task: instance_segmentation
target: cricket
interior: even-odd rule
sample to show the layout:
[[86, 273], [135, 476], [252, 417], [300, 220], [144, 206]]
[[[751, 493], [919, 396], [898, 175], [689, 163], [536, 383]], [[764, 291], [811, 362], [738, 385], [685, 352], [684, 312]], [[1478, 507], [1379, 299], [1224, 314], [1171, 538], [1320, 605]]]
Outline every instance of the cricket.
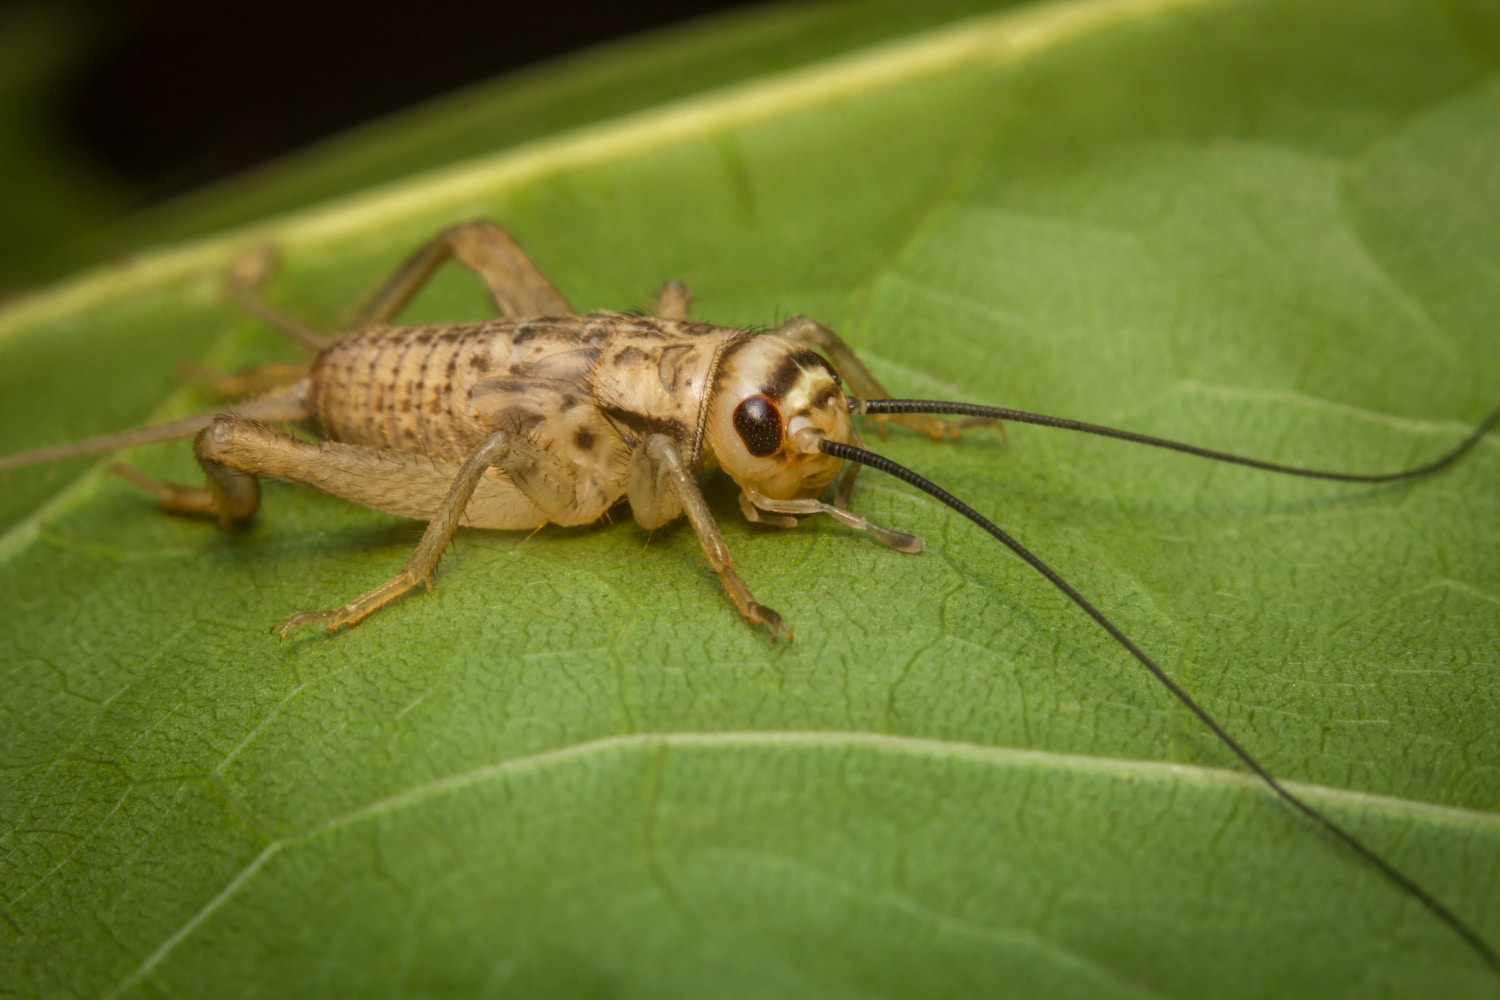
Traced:
[[[146, 491], [168, 512], [213, 518], [227, 528], [253, 517], [260, 505], [260, 477], [305, 485], [373, 509], [428, 523], [407, 564], [390, 579], [338, 606], [294, 612], [271, 629], [282, 638], [305, 626], [350, 627], [418, 586], [430, 589], [436, 567], [459, 527], [513, 531], [597, 523], [623, 501], [638, 524], [649, 531], [685, 516], [729, 601], [744, 620], [774, 640], [792, 640], [792, 627], [742, 580], [697, 478], [717, 468], [738, 485], [740, 514], [751, 521], [793, 529], [804, 516], [825, 515], [902, 553], [920, 553], [922, 539], [870, 521], [849, 509], [857, 476], [867, 465], [935, 498], [992, 536], [1063, 593], [1202, 723], [1299, 821], [1332, 838], [1457, 935], [1498, 977], [1500, 955], [1463, 917], [1359, 838], [1279, 782], [1137, 643], [1043, 559], [972, 507], [914, 471], [867, 449], [853, 418], [900, 424], [937, 440], [957, 439], [962, 428], [1010, 421], [1086, 433], [1280, 474], [1345, 482], [1380, 483], [1432, 475], [1458, 461], [1500, 422], [1498, 408], [1446, 452], [1419, 466], [1391, 472], [1355, 473], [1284, 465], [1102, 425], [970, 402], [893, 399], [853, 350], [830, 328], [800, 316], [762, 333], [691, 321], [687, 288], [675, 281], [661, 286], [651, 315], [597, 312], [580, 316], [505, 230], [486, 220], [453, 225], [415, 252], [382, 284], [345, 333], [333, 338], [280, 313], [258, 294], [274, 264], [270, 251], [249, 252], [231, 268], [227, 289], [243, 306], [315, 355], [308, 364], [268, 366], [227, 380], [251, 398], [192, 417], [0, 458], [0, 471], [192, 436], [205, 487], [162, 483], [125, 464], [108, 468]], [[475, 272], [487, 287], [498, 317], [487, 321], [403, 326], [392, 322], [437, 270], [450, 259]], [[299, 423], [321, 439], [308, 441], [277, 428]]]

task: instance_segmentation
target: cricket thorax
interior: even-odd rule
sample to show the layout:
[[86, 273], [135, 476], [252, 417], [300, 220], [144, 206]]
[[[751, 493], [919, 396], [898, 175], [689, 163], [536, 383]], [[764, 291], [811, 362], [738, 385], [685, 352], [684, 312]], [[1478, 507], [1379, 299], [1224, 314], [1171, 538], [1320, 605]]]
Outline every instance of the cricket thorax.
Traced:
[[602, 340], [593, 378], [593, 389], [600, 414], [631, 449], [654, 433], [665, 434], [676, 442], [689, 464], [701, 464], [708, 400], [721, 359], [752, 335], [740, 330], [687, 321], [596, 312], [582, 319], [585, 324], [609, 331]]

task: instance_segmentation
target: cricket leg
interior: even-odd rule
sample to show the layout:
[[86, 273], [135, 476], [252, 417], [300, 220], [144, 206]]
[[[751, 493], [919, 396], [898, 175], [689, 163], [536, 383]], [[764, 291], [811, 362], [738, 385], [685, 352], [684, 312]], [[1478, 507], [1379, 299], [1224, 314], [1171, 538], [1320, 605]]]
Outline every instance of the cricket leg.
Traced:
[[309, 486], [369, 508], [421, 520], [433, 519], [459, 470], [458, 465], [436, 462], [424, 456], [328, 441], [309, 441], [296, 438], [265, 423], [235, 413], [220, 414], [197, 437], [194, 448], [199, 462], [213, 480], [234, 473], [252, 477], [268, 477]]
[[160, 481], [125, 463], [112, 463], [105, 471], [119, 476], [153, 495], [159, 508], [170, 513], [215, 517], [223, 528], [233, 527], [250, 519], [258, 509], [260, 498], [259, 484], [255, 476], [199, 459], [208, 479], [208, 487], [192, 487]]
[[684, 320], [688, 318], [691, 301], [691, 296], [685, 284], [679, 281], [673, 280], [663, 284], [657, 294], [653, 311], [656, 316], [667, 319]]
[[814, 499], [777, 500], [766, 497], [751, 487], [745, 487], [741, 494], [741, 506], [749, 520], [771, 520], [758, 511], [766, 511], [775, 516], [825, 514], [853, 529], [868, 532], [883, 544], [902, 552], [915, 553], [922, 551], [924, 543], [920, 537], [883, 527], [845, 509]]
[[232, 372], [225, 372], [197, 363], [189, 363], [178, 368], [178, 374], [185, 379], [200, 383], [204, 392], [219, 400], [237, 400], [264, 395], [273, 391], [293, 386], [308, 375], [311, 366], [306, 363], [270, 363]]
[[505, 475], [510, 484], [530, 501], [539, 514], [538, 523], [547, 522], [562, 525], [586, 525], [598, 520], [618, 499], [617, 488], [607, 486], [577, 466], [570, 464], [529, 438], [518, 435], [511, 438], [509, 447], [494, 463]]
[[763, 512], [753, 504], [747, 493], [743, 491], [739, 494], [738, 501], [743, 515], [749, 522], [765, 524], [786, 529], [796, 528], [799, 522], [796, 517], [772, 513]]
[[574, 309], [505, 230], [489, 220], [477, 220], [452, 226], [421, 247], [393, 273], [357, 315], [355, 328], [387, 323], [400, 311], [450, 257], [476, 273], [486, 283], [498, 314], [514, 318], [575, 315]]
[[652, 434], [633, 452], [627, 494], [635, 519], [645, 528], [652, 529], [665, 524], [682, 514], [686, 515], [710, 564], [741, 615], [752, 624], [766, 626], [774, 636], [783, 635], [790, 641], [793, 633], [777, 612], [756, 601], [752, 593], [734, 570], [732, 558], [705, 499], [674, 441], [664, 434]]
[[[232, 469], [220, 469], [211, 463], [205, 463], [200, 450], [200, 462], [210, 478], [206, 489], [163, 483], [125, 463], [112, 463], [106, 470], [151, 493], [165, 511], [177, 513], [216, 516], [224, 527], [249, 519], [259, 506], [259, 489], [253, 476], [243, 477]], [[182, 419], [19, 455], [9, 460], [18, 465], [98, 453], [157, 442], [195, 436], [195, 448], [201, 448], [205, 431], [229, 415], [222, 411], [202, 413]], [[288, 421], [305, 418], [305, 387], [299, 383], [235, 406], [235, 419]]]
[[469, 457], [452, 480], [445, 495], [429, 522], [417, 547], [403, 569], [388, 581], [338, 608], [297, 612], [272, 628], [283, 640], [290, 631], [306, 625], [322, 623], [327, 631], [356, 624], [376, 610], [419, 585], [424, 585], [430, 592], [432, 576], [444, 551], [452, 539], [468, 504], [481, 479], [510, 446], [511, 434], [505, 431], [495, 431]]
[[[367, 448], [328, 442], [310, 442], [294, 438], [258, 419], [236, 411], [212, 414], [199, 424], [194, 442], [195, 455], [208, 480], [205, 488], [161, 482], [124, 463], [114, 463], [106, 469], [152, 494], [162, 509], [174, 513], [216, 517], [225, 528], [248, 520], [259, 507], [258, 477], [267, 476], [310, 485], [369, 507], [423, 519], [429, 517], [453, 476], [453, 471], [416, 456], [392, 455]], [[258, 408], [273, 419], [291, 419], [289, 412], [278, 413], [268, 407]]]
[[293, 341], [308, 350], [318, 352], [333, 342], [334, 338], [287, 316], [265, 302], [259, 295], [259, 290], [274, 271], [277, 262], [275, 251], [268, 247], [259, 247], [241, 255], [231, 264], [227, 278], [226, 289], [229, 295], [245, 309], [269, 325], [283, 332]]
[[320, 622], [330, 629], [354, 623], [419, 584], [430, 584], [431, 575], [483, 479], [486, 505], [513, 506], [514, 489], [507, 483], [487, 479], [484, 473], [504, 455], [511, 435], [499, 431], [487, 438], [461, 467], [435, 462], [422, 455], [397, 453], [335, 442], [298, 440], [260, 421], [235, 414], [220, 414], [195, 440], [195, 453], [209, 477], [209, 489], [193, 492], [180, 487], [159, 487], [177, 511], [214, 514], [227, 524], [250, 516], [255, 506], [244, 498], [262, 475], [311, 486], [371, 508], [429, 521], [421, 542], [403, 570], [383, 585], [338, 608], [295, 614], [278, 625], [282, 635], [301, 625]]

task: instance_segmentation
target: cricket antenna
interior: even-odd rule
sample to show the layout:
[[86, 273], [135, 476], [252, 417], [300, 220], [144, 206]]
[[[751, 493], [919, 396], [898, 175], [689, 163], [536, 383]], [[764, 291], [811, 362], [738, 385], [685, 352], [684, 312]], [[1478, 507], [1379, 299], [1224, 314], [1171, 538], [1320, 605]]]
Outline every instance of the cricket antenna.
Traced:
[[1451, 464], [1473, 448], [1500, 420], [1500, 406], [1481, 420], [1464, 440], [1444, 454], [1420, 466], [1389, 473], [1364, 474], [1312, 469], [1275, 463], [1112, 427], [1009, 408], [962, 402], [908, 399], [850, 400], [851, 413], [872, 415], [925, 414], [957, 415], [1024, 423], [1069, 430], [1171, 450], [1195, 456], [1272, 472], [1310, 478], [1350, 482], [1380, 483], [1418, 477], [1435, 472]]
[[0, 471], [108, 452], [190, 437], [209, 426], [219, 414], [228, 413], [273, 422], [292, 421], [307, 417], [301, 383], [255, 398], [168, 422], [124, 431], [7, 456], [0, 457]]
[[[822, 438], [819, 450], [833, 457], [865, 465], [892, 476], [932, 496], [989, 533], [1050, 582], [1145, 667], [1155, 679], [1206, 726], [1258, 778], [1281, 799], [1323, 829], [1457, 934], [1496, 974], [1500, 974], [1500, 957], [1478, 933], [1422, 886], [1315, 807], [1284, 786], [1118, 626], [1030, 549], [957, 497], [913, 471], [885, 457], [856, 446]], [[1045, 422], [1150, 443], [1205, 455], [1205, 450], [1179, 444], [1048, 417], [980, 405], [902, 400], [855, 401], [854, 412], [881, 413], [923, 412], [952, 413], [1017, 420], [1039, 418], [1028, 422]], [[1453, 460], [1500, 418], [1498, 409], [1456, 450], [1419, 471], [1430, 471]], [[1229, 457], [1241, 463], [1307, 475], [1306, 471]], [[952, 409], [916, 409], [923, 406], [948, 407]], [[1227, 457], [1209, 451], [1206, 457]], [[1379, 478], [1403, 478], [1400, 473]], [[1350, 478], [1331, 474], [1328, 478]]]

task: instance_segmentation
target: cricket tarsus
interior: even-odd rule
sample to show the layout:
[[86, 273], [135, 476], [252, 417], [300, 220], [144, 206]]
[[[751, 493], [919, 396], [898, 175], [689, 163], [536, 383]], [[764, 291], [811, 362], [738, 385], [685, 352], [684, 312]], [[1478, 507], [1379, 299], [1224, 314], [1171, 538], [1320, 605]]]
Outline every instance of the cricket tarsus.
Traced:
[[1393, 472], [1368, 474], [1314, 469], [1266, 461], [1112, 427], [1009, 408], [962, 402], [910, 399], [850, 400], [853, 413], [877, 416], [913, 414], [942, 414], [996, 419], [1076, 431], [1175, 451], [1199, 457], [1278, 473], [1317, 479], [1351, 482], [1380, 483], [1418, 477], [1438, 471], [1459, 459], [1500, 422], [1500, 408], [1495, 409], [1479, 422], [1464, 440], [1444, 454], [1420, 466]]
[[[1150, 674], [1205, 725], [1246, 767], [1280, 798], [1332, 836], [1455, 932], [1493, 971], [1500, 975], [1500, 955], [1471, 927], [1431, 893], [1329, 817], [1284, 786], [1118, 626], [1037, 555], [1003, 529], [952, 494], [908, 468], [866, 449], [824, 438], [819, 448], [828, 455], [869, 466], [892, 476], [932, 496], [989, 533], [1050, 582], [1148, 670]], [[1500, 417], [1499, 410], [1480, 426], [1480, 434]], [[1451, 454], [1430, 465], [1436, 469], [1457, 455]], [[1002, 419], [1017, 419], [1015, 410], [997, 414]], [[1459, 448], [1458, 455], [1478, 438], [1478, 432]]]

